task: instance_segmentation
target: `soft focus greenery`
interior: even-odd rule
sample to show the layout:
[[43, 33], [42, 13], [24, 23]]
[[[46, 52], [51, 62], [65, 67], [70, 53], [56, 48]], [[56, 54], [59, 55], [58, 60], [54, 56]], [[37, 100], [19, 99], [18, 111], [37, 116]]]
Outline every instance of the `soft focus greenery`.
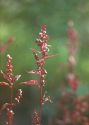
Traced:
[[[6, 56], [9, 52], [13, 58], [14, 72], [16, 74], [21, 74], [22, 76], [21, 80], [19, 81], [23, 81], [32, 79], [32, 75], [28, 75], [26, 72], [29, 70], [35, 69], [36, 68], [35, 61], [32, 54], [31, 48], [37, 48], [35, 42], [36, 39], [39, 32], [40, 32], [40, 28], [42, 24], [46, 24], [47, 26], [47, 32], [50, 38], [48, 43], [52, 46], [50, 50], [50, 54], [57, 54], [59, 55], [51, 59], [47, 60], [46, 66], [47, 72], [48, 70], [47, 79], [47, 84], [46, 88], [49, 92], [49, 95], [52, 95], [54, 99], [55, 97], [59, 93], [60, 83], [61, 85], [63, 80], [64, 81], [66, 82], [65, 78], [67, 74], [67, 67], [65, 66], [67, 62], [68, 52], [67, 47], [66, 49], [66, 44], [68, 40], [67, 37], [67, 24], [69, 20], [73, 20], [75, 24], [75, 28], [77, 29], [79, 35], [80, 45], [79, 51], [77, 55], [77, 64], [76, 71], [79, 76], [80, 80], [80, 85], [78, 94], [82, 94], [81, 93], [85, 94], [88, 92], [89, 88], [89, 0], [0, 0], [0, 43], [5, 43], [10, 35], [14, 37], [14, 41], [9, 47], [5, 53], [6, 54], [0, 54], [0, 69], [4, 69], [5, 64], [6, 60]], [[25, 119], [25, 124], [27, 125], [26, 123], [26, 119], [28, 119], [33, 106], [31, 105], [37, 105], [36, 101], [38, 101], [38, 100], [32, 98], [39, 92], [36, 88], [23, 86], [20, 87], [24, 89], [24, 96], [23, 103], [19, 106], [18, 107], [18, 113], [19, 111], [23, 113], [23, 108], [26, 109], [26, 116], [28, 116], [28, 118], [23, 115], [23, 119]], [[28, 106], [30, 110], [28, 110], [26, 105], [30, 105], [31, 107]], [[0, 74], [0, 78], [2, 81], [2, 78]], [[21, 122], [17, 124], [24, 124], [22, 123]], [[3, 92], [1, 94], [3, 97]]]

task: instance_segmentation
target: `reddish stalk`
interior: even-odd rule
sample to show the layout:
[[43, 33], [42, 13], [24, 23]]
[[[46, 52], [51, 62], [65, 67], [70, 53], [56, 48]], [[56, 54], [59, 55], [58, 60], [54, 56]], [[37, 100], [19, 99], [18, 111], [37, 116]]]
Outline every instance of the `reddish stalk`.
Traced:
[[78, 47], [79, 42], [78, 37], [78, 35], [76, 29], [75, 30], [73, 21], [69, 21], [68, 24], [68, 49], [69, 53], [68, 62], [68, 73], [69, 71], [68, 76], [68, 83], [71, 88], [73, 91], [74, 92], [76, 92], [77, 89], [79, 84], [79, 79], [75, 72], [77, 61], [76, 63], [76, 58]]
[[10, 102], [12, 106], [13, 98], [13, 85], [11, 85], [10, 88]]
[[40, 90], [40, 118], [42, 113], [42, 107], [43, 109], [42, 104], [42, 100], [41, 102], [43, 95], [43, 87], [41, 87]]

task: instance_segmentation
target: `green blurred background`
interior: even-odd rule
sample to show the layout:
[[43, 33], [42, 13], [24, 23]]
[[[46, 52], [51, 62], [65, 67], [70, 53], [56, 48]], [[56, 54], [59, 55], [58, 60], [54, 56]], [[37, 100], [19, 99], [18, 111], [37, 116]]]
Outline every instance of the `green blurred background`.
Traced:
[[[0, 43], [6, 43], [7, 39], [11, 36], [14, 36], [14, 41], [8, 48], [4, 54], [0, 54], [0, 70], [5, 68], [6, 59], [6, 55], [9, 53], [13, 58], [14, 72], [14, 74], [19, 74], [23, 75], [19, 82], [22, 81], [29, 80], [33, 78], [33, 76], [26, 73], [29, 70], [35, 69], [36, 68], [35, 61], [32, 54], [31, 48], [36, 48], [35, 40], [36, 40], [42, 24], [46, 24], [47, 26], [47, 33], [49, 36], [49, 44], [53, 46], [52, 47], [50, 51], [50, 54], [57, 54], [59, 55], [51, 59], [47, 60], [46, 64], [46, 68], [48, 72], [46, 79], [47, 79], [47, 84], [46, 88], [48, 92], [52, 97], [53, 97], [54, 103], [59, 94], [60, 86], [64, 80], [66, 85], [66, 81], [65, 78], [67, 74], [67, 67], [65, 66], [67, 62], [68, 52], [66, 45], [68, 40], [67, 35], [67, 27], [68, 29], [67, 23], [69, 20], [73, 20], [75, 24], [75, 28], [77, 29], [79, 37], [80, 46], [79, 51], [77, 55], [77, 64], [76, 71], [79, 76], [81, 82], [79, 87], [78, 94], [81, 95], [87, 94], [89, 90], [89, 0], [34, 0], [0, 0]], [[23, 99], [21, 104], [17, 106], [15, 120], [15, 125], [20, 125], [18, 124], [26, 125], [31, 124], [31, 119], [32, 111], [34, 107], [38, 107], [38, 89], [33, 87], [20, 86], [16, 83], [16, 89], [18, 88], [22, 88], [23, 90]], [[0, 87], [0, 95], [1, 93], [0, 100], [2, 102], [6, 102], [4, 101], [7, 100], [6, 94], [7, 95], [9, 90], [6, 88]], [[53, 107], [55, 106], [46, 105], [44, 115], [45, 113], [45, 118], [48, 113], [52, 115], [55, 109]], [[2, 81], [3, 80], [1, 74], [0, 77], [0, 81]]]

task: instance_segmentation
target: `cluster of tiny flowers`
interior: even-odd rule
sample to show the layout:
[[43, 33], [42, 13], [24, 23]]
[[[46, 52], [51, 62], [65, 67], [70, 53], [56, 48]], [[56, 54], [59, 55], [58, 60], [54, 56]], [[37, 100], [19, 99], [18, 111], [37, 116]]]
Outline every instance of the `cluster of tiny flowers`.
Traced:
[[22, 89], [18, 89], [17, 92], [16, 98], [15, 99], [16, 103], [20, 103], [20, 101], [22, 97]]
[[12, 125], [13, 123], [14, 114], [13, 110], [10, 110], [10, 108], [7, 108], [7, 118], [6, 125]]
[[46, 55], [47, 57], [49, 49], [48, 40], [48, 35], [46, 33], [46, 25], [43, 25], [41, 29], [41, 33], [40, 31], [39, 35], [36, 41], [36, 42], [39, 47], [43, 58], [45, 58]]
[[[36, 43], [39, 48], [39, 50], [32, 49], [33, 54], [36, 61], [37, 69], [35, 70], [28, 71], [29, 74], [33, 74], [38, 75], [39, 79], [37, 80], [31, 80], [24, 82], [22, 82], [22, 84], [27, 85], [33, 86], [37, 86], [41, 89], [39, 90], [42, 90], [40, 94], [41, 94], [40, 103], [41, 107], [43, 106], [45, 102], [52, 102], [50, 96], [46, 96], [46, 94], [43, 90], [45, 89], [43, 89], [45, 86], [46, 82], [45, 78], [47, 74], [47, 72], [45, 68], [44, 69], [45, 65], [45, 60], [49, 58], [51, 58], [56, 55], [48, 55], [50, 45], [48, 45], [48, 35], [46, 33], [46, 25], [43, 25], [41, 28], [41, 32], [39, 34], [37, 40], [36, 38]], [[36, 112], [34, 113], [36, 117], [34, 120], [35, 125], [40, 125], [36, 122], [38, 121], [37, 115], [38, 116], [37, 114], [40, 114]]]
[[13, 86], [13, 83], [17, 81], [18, 81], [21, 76], [22, 75], [18, 75], [14, 76], [13, 73], [13, 71], [12, 58], [10, 55], [7, 55], [7, 61], [5, 74], [2, 70], [1, 73], [2, 74], [4, 79], [7, 80], [8, 83], [5, 83], [9, 86]]
[[22, 97], [22, 90], [20, 89], [17, 90], [17, 94], [15, 98], [13, 97], [14, 83], [19, 80], [19, 79], [21, 76], [22, 75], [18, 75], [14, 76], [13, 73], [13, 72], [12, 57], [9, 55], [7, 55], [7, 59], [6, 68], [5, 74], [2, 70], [1, 73], [3, 77], [7, 82], [0, 82], [0, 86], [8, 86], [10, 90], [10, 98], [9, 102], [7, 102], [1, 106], [1, 111], [6, 110], [7, 112], [7, 116], [6, 125], [12, 125], [13, 121], [14, 114], [13, 109], [16, 105], [17, 104], [19, 103]]
[[32, 121], [33, 125], [41, 125], [40, 122], [40, 117], [37, 111], [34, 111], [33, 117]]
[[43, 25], [41, 29], [41, 32], [40, 32], [38, 37], [36, 41], [37, 45], [38, 45], [39, 49], [38, 51], [34, 49], [32, 49], [33, 54], [36, 61], [37, 67], [37, 69], [35, 70], [28, 71], [29, 74], [35, 74], [39, 76], [40, 77], [39, 80], [31, 80], [24, 82], [22, 82], [22, 84], [29, 85], [34, 85], [32, 86], [37, 85], [38, 87], [42, 87], [45, 86], [45, 81], [46, 83], [45, 78], [45, 77], [47, 73], [46, 69], [44, 68], [45, 62], [45, 60], [54, 56], [56, 55], [48, 55], [49, 48], [48, 41], [48, 35], [46, 33], [46, 25]]

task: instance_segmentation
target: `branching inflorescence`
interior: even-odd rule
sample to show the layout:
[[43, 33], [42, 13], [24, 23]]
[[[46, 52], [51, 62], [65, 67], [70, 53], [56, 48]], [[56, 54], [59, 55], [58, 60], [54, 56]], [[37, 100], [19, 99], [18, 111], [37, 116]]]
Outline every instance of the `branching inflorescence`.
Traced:
[[6, 125], [12, 125], [13, 124], [13, 120], [14, 114], [13, 108], [19, 103], [22, 96], [22, 90], [20, 89], [17, 90], [17, 94], [15, 98], [14, 95], [14, 83], [19, 80], [19, 79], [21, 76], [22, 75], [18, 75], [14, 76], [13, 73], [13, 72], [12, 57], [9, 55], [7, 55], [7, 61], [5, 74], [2, 70], [1, 73], [6, 82], [0, 82], [0, 86], [8, 86], [10, 90], [10, 97], [9, 101], [2, 105], [1, 110], [1, 111], [6, 110], [7, 112], [7, 116]]
[[36, 43], [39, 48], [39, 50], [32, 49], [33, 54], [36, 61], [37, 69], [35, 70], [30, 71], [27, 73], [38, 75], [38, 80], [31, 80], [24, 82], [22, 82], [22, 84], [27, 85], [38, 86], [40, 90], [40, 109], [39, 113], [37, 110], [34, 111], [33, 116], [33, 125], [41, 125], [41, 118], [43, 106], [45, 103], [46, 102], [52, 102], [50, 96], [47, 96], [47, 92], [45, 90], [45, 86], [46, 82], [45, 78], [47, 74], [47, 72], [45, 68], [45, 63], [46, 59], [54, 57], [56, 55], [50, 55], [48, 54], [50, 45], [48, 45], [48, 35], [46, 33], [46, 25], [43, 25], [41, 28], [41, 32], [39, 34], [38, 38], [36, 39]]

